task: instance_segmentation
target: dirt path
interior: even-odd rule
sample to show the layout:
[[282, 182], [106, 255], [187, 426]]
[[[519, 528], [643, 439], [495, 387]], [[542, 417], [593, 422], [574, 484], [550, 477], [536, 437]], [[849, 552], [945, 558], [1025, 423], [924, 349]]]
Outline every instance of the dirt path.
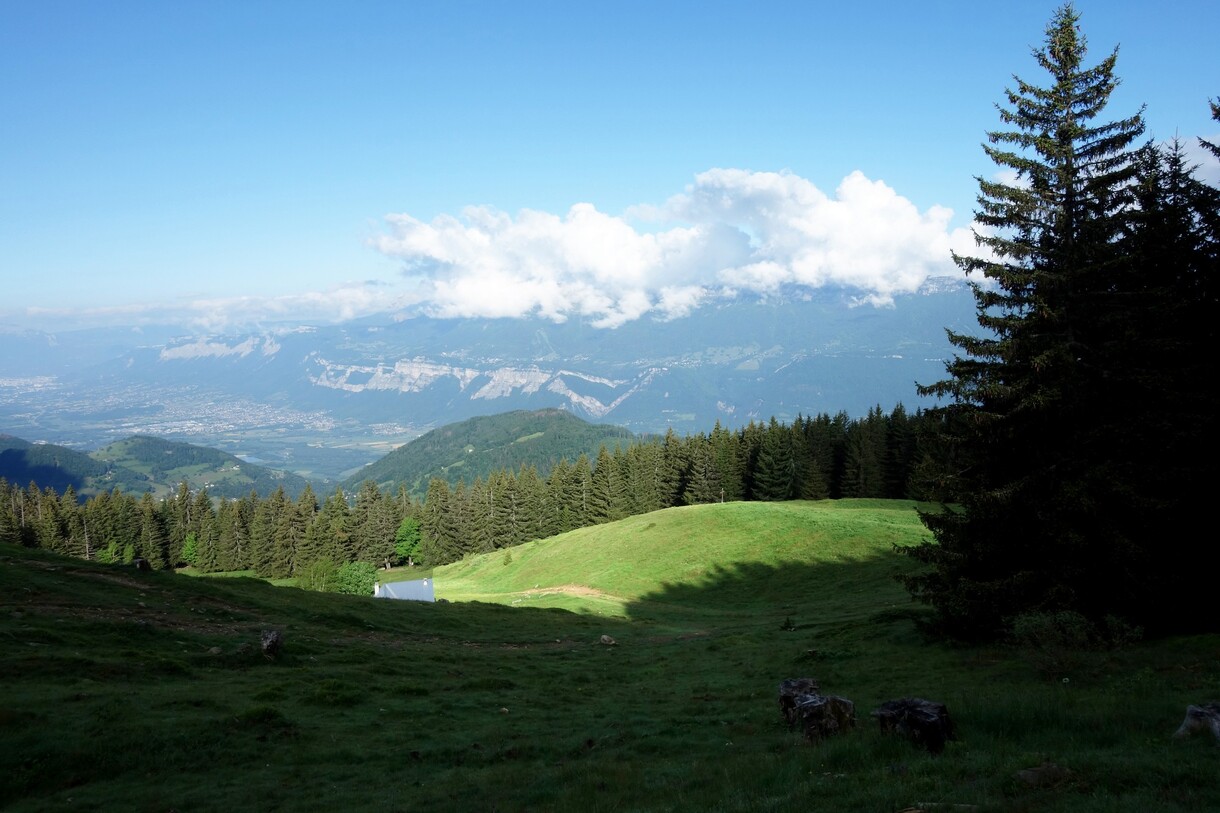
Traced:
[[553, 594], [562, 594], [588, 598], [595, 598], [621, 602], [627, 601], [623, 598], [588, 586], [574, 584], [561, 585], [535, 588], [514, 593], [516, 595], [535, 596]]

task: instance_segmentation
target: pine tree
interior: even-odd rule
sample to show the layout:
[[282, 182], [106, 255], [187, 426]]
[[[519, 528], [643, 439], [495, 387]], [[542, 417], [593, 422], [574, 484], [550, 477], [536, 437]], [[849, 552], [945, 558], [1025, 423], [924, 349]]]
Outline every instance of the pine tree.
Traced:
[[235, 509], [232, 516], [232, 534], [235, 568], [240, 570], [253, 569], [255, 560], [255, 548], [252, 528], [259, 500], [256, 492], [253, 491], [235, 502]]
[[262, 577], [279, 576], [284, 572], [284, 564], [277, 560], [277, 530], [284, 514], [291, 506], [283, 489], [280, 485], [266, 500], [254, 500], [255, 510], [251, 524], [251, 558], [254, 569]]
[[164, 506], [166, 510], [166, 528], [169, 544], [171, 562], [176, 563], [182, 560], [182, 553], [187, 535], [193, 532], [197, 535], [198, 527], [191, 524], [192, 499], [189, 484], [186, 480], [182, 480], [174, 496], [167, 499]]
[[36, 514], [35, 535], [37, 547], [66, 555], [68, 554], [68, 547], [58, 494], [49, 488], [38, 491], [32, 485], [32, 493], [36, 493]]
[[540, 530], [540, 539], [571, 530], [576, 527], [573, 523], [570, 507], [572, 502], [572, 469], [565, 457], [553, 466], [545, 484], [542, 510], [543, 514]]
[[710, 439], [700, 434], [690, 439], [689, 466], [686, 486], [683, 498], [686, 504], [707, 504], [719, 501], [722, 490], [720, 470], [716, 465], [714, 454]]
[[682, 504], [687, 487], [691, 462], [690, 455], [691, 447], [689, 439], [685, 440], [678, 438], [672, 427], [667, 429], [662, 444], [662, 471], [660, 485], [660, 499], [661, 507], [671, 507]]
[[[372, 563], [378, 560], [383, 541], [380, 536], [383, 530], [377, 516], [381, 504], [385, 498], [375, 482], [371, 480], [365, 480], [361, 485], [348, 518], [347, 527], [348, 547], [346, 556], [342, 561], [363, 561]], [[387, 541], [391, 546], [393, 541]]]
[[207, 510], [193, 513], [193, 523], [197, 529], [187, 536], [196, 538], [196, 565], [202, 572], [215, 572], [233, 569], [231, 559], [223, 549], [219, 525], [209, 502]]
[[333, 563], [353, 561], [355, 552], [350, 540], [351, 527], [350, 508], [341, 486], [337, 486], [335, 490], [324, 502], [317, 516], [307, 532], [306, 545], [313, 560], [327, 560]]
[[21, 490], [12, 488], [4, 477], [0, 477], [0, 543], [17, 545], [21, 544], [22, 537], [20, 521], [18, 517], [18, 501]]
[[616, 460], [603, 444], [599, 450], [595, 465], [591, 474], [591, 484], [589, 501], [591, 522], [597, 524], [613, 521], [622, 518], [620, 510], [622, 490], [620, 486], [620, 479]]
[[140, 506], [140, 532], [136, 549], [138, 555], [144, 557], [154, 569], [162, 569], [168, 565], [168, 541], [159, 513], [150, 493], [146, 492], [142, 495]]
[[59, 511], [66, 544], [65, 551], [67, 555], [79, 558], [90, 558], [90, 552], [83, 519], [84, 513], [75, 489], [70, 483], [59, 499]]
[[967, 273], [982, 272], [988, 284], [974, 283], [978, 322], [986, 335], [948, 334], [962, 354], [947, 364], [948, 379], [920, 389], [921, 394], [947, 398], [958, 470], [945, 478], [958, 508], [923, 515], [937, 541], [907, 550], [934, 569], [905, 580], [915, 596], [932, 605], [942, 630], [963, 638], [997, 635], [1009, 618], [1027, 611], [1074, 609], [1096, 616], [1121, 610], [1128, 562], [1103, 533], [1108, 485], [1094, 465], [1098, 380], [1106, 374], [1099, 346], [1107, 305], [1105, 293], [1122, 261], [1119, 240], [1125, 223], [1136, 169], [1132, 145], [1144, 130], [1140, 113], [1114, 121], [1097, 121], [1118, 81], [1114, 74], [1117, 49], [1094, 67], [1084, 67], [1086, 47], [1074, 8], [1060, 7], [1047, 28], [1045, 45], [1033, 55], [1052, 80], [1046, 89], [1017, 78], [999, 115], [1008, 129], [989, 133], [985, 151], [1000, 168], [1015, 173], [1015, 182], [980, 180], [977, 242], [984, 252], [954, 259]]
[[453, 508], [453, 498], [447, 481], [437, 476], [430, 481], [424, 503], [421, 520], [421, 537], [418, 554], [421, 562], [427, 566], [437, 566], [456, 561], [462, 554], [456, 532]]
[[736, 501], [744, 499], [745, 462], [742, 455], [740, 441], [737, 435], [722, 427], [717, 419], [709, 438], [712, 449], [713, 460], [718, 472], [718, 477], [721, 493], [716, 495], [717, 501]]
[[226, 571], [234, 571], [244, 569], [240, 548], [239, 513], [239, 504], [236, 500], [222, 499], [211, 522], [215, 528], [217, 554], [219, 567]]
[[[1220, 159], [1220, 144], [1213, 143], [1200, 138], [1198, 140], [1201, 146], [1213, 154], [1218, 159]], [[1213, 120], [1220, 122], [1220, 99], [1209, 102]]]
[[761, 439], [754, 469], [753, 486], [753, 499], [768, 501], [784, 501], [798, 496], [800, 481], [794, 450], [793, 436], [789, 430], [772, 417]]
[[873, 498], [886, 496], [887, 471], [885, 467], [887, 431], [888, 422], [878, 405], [870, 409], [866, 418], [852, 423], [847, 430], [844, 474], [841, 488], [844, 497]]
[[916, 426], [920, 417], [918, 412], [913, 416], [908, 416], [903, 405], [899, 402], [891, 412], [886, 422], [885, 459], [885, 497], [893, 499], [906, 499], [911, 497], [910, 481], [918, 450]]
[[479, 553], [489, 552], [496, 547], [496, 536], [501, 530], [496, 512], [500, 506], [495, 501], [494, 496], [499, 487], [498, 478], [502, 472], [492, 472], [487, 482], [480, 476], [476, 476], [470, 486], [466, 496], [467, 509], [465, 531], [462, 537], [467, 550]]
[[574, 464], [569, 481], [569, 487], [567, 493], [569, 500], [567, 511], [571, 528], [578, 528], [585, 527], [594, 523], [591, 492], [592, 488], [592, 468], [587, 455], [582, 453]]
[[543, 538], [547, 535], [543, 531], [544, 494], [545, 486], [535, 467], [522, 464], [516, 476], [517, 492], [521, 520], [519, 541], [524, 542]]

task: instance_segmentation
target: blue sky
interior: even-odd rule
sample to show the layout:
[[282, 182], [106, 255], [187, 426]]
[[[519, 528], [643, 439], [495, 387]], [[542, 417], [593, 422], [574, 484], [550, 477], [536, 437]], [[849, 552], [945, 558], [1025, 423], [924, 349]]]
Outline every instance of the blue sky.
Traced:
[[[679, 317], [718, 293], [788, 284], [847, 284], [879, 304], [931, 273], [949, 273], [948, 248], [966, 246], [976, 176], [993, 174], [979, 146], [1013, 73], [1039, 84], [1043, 79], [1031, 56], [1055, 7], [1052, 3], [604, 2], [0, 2], [0, 324], [61, 328], [91, 322], [183, 318], [205, 329], [271, 318], [338, 318], [411, 303], [451, 316], [589, 315], [608, 327], [642, 316]], [[1206, 102], [1220, 94], [1219, 3], [1086, 2], [1077, 3], [1093, 63], [1119, 44], [1121, 85], [1108, 110], [1117, 119], [1147, 104], [1148, 133], [1158, 139], [1220, 135]]]

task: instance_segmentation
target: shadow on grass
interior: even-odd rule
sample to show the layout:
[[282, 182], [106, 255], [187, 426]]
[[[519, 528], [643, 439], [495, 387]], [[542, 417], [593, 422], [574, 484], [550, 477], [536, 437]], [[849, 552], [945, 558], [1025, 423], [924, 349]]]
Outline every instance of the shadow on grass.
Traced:
[[727, 620], [755, 618], [794, 629], [812, 625], [854, 623], [877, 616], [906, 619], [922, 612], [895, 578], [913, 570], [917, 564], [894, 550], [873, 550], [853, 558], [843, 557], [819, 562], [741, 563], [715, 566], [707, 575], [693, 582], [667, 583], [627, 604], [627, 615], [631, 620], [675, 623], [684, 619], [694, 621], [722, 616]]

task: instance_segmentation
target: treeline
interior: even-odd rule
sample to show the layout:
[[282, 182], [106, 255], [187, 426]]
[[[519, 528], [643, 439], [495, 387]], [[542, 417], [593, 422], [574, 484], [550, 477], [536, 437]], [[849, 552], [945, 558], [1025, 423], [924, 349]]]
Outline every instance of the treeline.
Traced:
[[852, 497], [904, 498], [925, 495], [919, 462], [929, 456], [925, 448], [932, 440], [924, 430], [930, 423], [920, 411], [910, 416], [901, 405], [887, 415], [877, 406], [862, 419], [852, 420], [844, 413], [808, 418], [799, 417], [791, 424], [755, 422], [735, 431], [717, 425], [710, 433], [679, 437], [674, 433], [610, 450], [604, 445], [593, 462], [583, 455], [574, 462], [559, 461], [544, 480], [528, 467], [453, 487], [440, 477], [432, 479], [419, 516], [423, 532], [421, 556], [430, 563], [452, 562], [466, 554], [483, 552], [672, 506], [739, 500], [766, 501]]
[[113, 491], [80, 502], [71, 487], [62, 493], [32, 484], [23, 488], [0, 479], [0, 540], [105, 562], [129, 562], [139, 556], [158, 569], [190, 564], [205, 572], [250, 570], [263, 577], [325, 580], [327, 570], [353, 561], [385, 566], [411, 561], [434, 565], [595, 524], [673, 506], [723, 501], [813, 499], [848, 497], [917, 498], [929, 495], [921, 474], [936, 429], [924, 412], [909, 414], [900, 404], [887, 415], [877, 406], [861, 419], [851, 419], [844, 413], [725, 429], [717, 424], [710, 433], [679, 437], [675, 433], [600, 451], [595, 459], [559, 460], [544, 479], [534, 467], [497, 471], [468, 485], [433, 478], [422, 503], [412, 499], [403, 485], [389, 495], [367, 480], [352, 497], [339, 488], [321, 502], [310, 487], [293, 501], [279, 488], [266, 498], [253, 491], [243, 498], [215, 500], [205, 489], [192, 492], [184, 482], [174, 496], [160, 500]]

